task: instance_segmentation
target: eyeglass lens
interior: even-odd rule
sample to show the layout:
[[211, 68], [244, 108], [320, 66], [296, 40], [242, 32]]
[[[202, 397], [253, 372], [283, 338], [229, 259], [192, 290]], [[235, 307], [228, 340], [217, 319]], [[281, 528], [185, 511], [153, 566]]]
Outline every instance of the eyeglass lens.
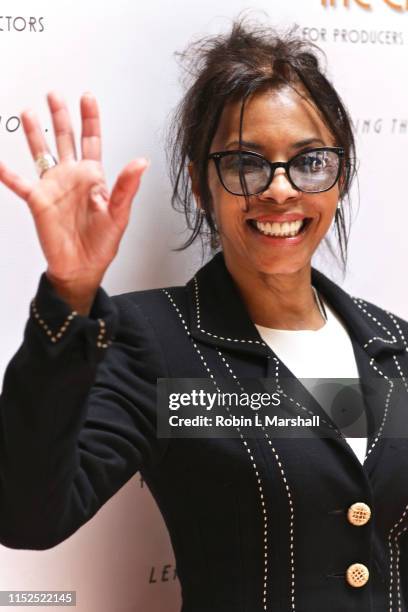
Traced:
[[[271, 169], [267, 160], [247, 152], [234, 152], [223, 156], [219, 160], [219, 168], [224, 186], [231, 192], [237, 195], [244, 195], [242, 183], [244, 178], [249, 195], [259, 193], [266, 190], [270, 183]], [[336, 181], [339, 169], [340, 159], [336, 151], [323, 150], [302, 153], [294, 158], [289, 165], [289, 177], [299, 190], [309, 192], [325, 191], [332, 187]]]

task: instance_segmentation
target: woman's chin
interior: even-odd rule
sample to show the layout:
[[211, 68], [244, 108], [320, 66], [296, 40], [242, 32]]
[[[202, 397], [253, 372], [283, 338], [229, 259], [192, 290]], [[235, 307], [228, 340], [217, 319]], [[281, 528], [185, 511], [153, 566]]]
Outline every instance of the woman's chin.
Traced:
[[308, 258], [304, 259], [297, 259], [290, 262], [290, 257], [280, 261], [275, 258], [268, 258], [261, 254], [257, 257], [250, 257], [251, 266], [255, 273], [274, 275], [286, 275], [295, 274], [301, 272], [302, 270], [309, 269], [311, 265], [311, 259]]

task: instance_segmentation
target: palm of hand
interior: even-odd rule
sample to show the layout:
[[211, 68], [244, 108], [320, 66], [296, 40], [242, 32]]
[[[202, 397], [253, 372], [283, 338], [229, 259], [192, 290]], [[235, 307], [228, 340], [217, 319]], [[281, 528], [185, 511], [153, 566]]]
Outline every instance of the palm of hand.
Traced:
[[[81, 99], [82, 132], [81, 139], [82, 160], [77, 161], [76, 156], [75, 140], [67, 108], [62, 98], [51, 92], [47, 97], [52, 116], [59, 158], [57, 165], [48, 169], [36, 183], [31, 183], [16, 174], [0, 162], [0, 180], [15, 193], [26, 201], [33, 216], [40, 243], [48, 264], [48, 272], [57, 281], [82, 284], [84, 280], [95, 279], [99, 282], [118, 250], [120, 241], [128, 222], [132, 200], [138, 189], [141, 176], [148, 164], [145, 159], [139, 158], [127, 164], [118, 177], [110, 194], [101, 163], [99, 111], [94, 97], [86, 93]], [[24, 112], [22, 116], [23, 127], [33, 159], [50, 152], [36, 116], [30, 112]]]
[[95, 267], [105, 269], [116, 254], [122, 234], [128, 220], [123, 216], [118, 219], [112, 216], [109, 206], [109, 192], [100, 162], [90, 160], [62, 162], [49, 170], [31, 191], [28, 203], [32, 212], [43, 252], [48, 262], [49, 269], [53, 276], [62, 279], [72, 279], [84, 272]]

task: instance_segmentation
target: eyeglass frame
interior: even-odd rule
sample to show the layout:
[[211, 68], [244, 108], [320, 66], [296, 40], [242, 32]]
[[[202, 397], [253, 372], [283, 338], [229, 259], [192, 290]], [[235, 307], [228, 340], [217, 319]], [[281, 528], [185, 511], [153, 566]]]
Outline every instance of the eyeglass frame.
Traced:
[[[274, 177], [275, 169], [279, 167], [284, 167], [287, 178], [292, 186], [298, 191], [305, 193], [323, 193], [332, 189], [339, 179], [343, 168], [343, 163], [345, 155], [345, 149], [342, 147], [324, 146], [322, 147], [317, 147], [301, 151], [285, 162], [280, 161], [276, 162], [271, 162], [263, 155], [254, 151], [238, 149], [213, 152], [208, 156], [208, 160], [213, 160], [216, 167], [217, 173], [220, 181], [225, 190], [233, 195], [242, 197], [246, 194], [238, 194], [231, 191], [225, 186], [220, 169], [219, 164], [221, 158], [232, 153], [246, 153], [257, 157], [265, 161], [269, 165], [270, 171], [270, 178], [266, 186], [261, 190], [254, 193], [248, 194], [248, 196], [261, 194], [268, 189]], [[298, 157], [304, 154], [321, 150], [328, 151], [334, 151], [339, 156], [339, 166], [336, 178], [331, 186], [327, 189], [316, 191], [306, 191], [299, 188], [292, 180], [289, 173], [289, 168], [292, 162]]]

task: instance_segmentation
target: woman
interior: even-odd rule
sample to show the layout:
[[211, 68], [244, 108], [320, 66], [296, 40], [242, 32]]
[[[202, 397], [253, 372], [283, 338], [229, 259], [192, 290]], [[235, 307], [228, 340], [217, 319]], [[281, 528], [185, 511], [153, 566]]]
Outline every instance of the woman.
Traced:
[[[209, 230], [213, 247], [222, 246], [185, 286], [139, 291], [109, 297], [100, 285], [105, 272], [117, 252], [146, 163], [142, 158], [127, 165], [109, 194], [100, 162], [100, 131], [96, 101], [90, 94], [82, 97], [82, 160], [76, 160], [74, 138], [65, 104], [55, 93], [48, 96], [60, 159], [53, 160], [35, 115], [22, 113], [23, 125], [31, 151], [43, 174], [34, 186], [2, 166], [0, 180], [29, 204], [48, 265], [33, 299], [22, 345], [7, 367], [1, 399], [1, 543], [14, 548], [46, 549], [62, 541], [84, 524], [139, 469], [159, 505], [172, 539], [182, 591], [183, 612], [219, 612], [297, 610], [378, 612], [408, 610], [408, 450], [405, 411], [399, 412], [394, 380], [401, 379], [406, 394], [408, 324], [396, 316], [349, 294], [310, 265], [312, 256], [334, 222], [344, 264], [347, 242], [345, 199], [353, 177], [354, 143], [348, 115], [336, 91], [323, 74], [313, 48], [290, 34], [281, 37], [268, 28], [252, 28], [237, 21], [229, 34], [201, 41], [191, 57], [199, 72], [179, 108], [173, 134], [174, 206], [182, 202], [192, 234], [189, 243]], [[219, 392], [222, 378], [238, 390], [242, 379], [269, 379], [281, 393], [283, 415], [320, 416], [321, 426], [310, 437], [270, 436], [265, 428], [259, 437], [245, 438], [238, 426], [236, 437], [166, 438], [156, 436], [157, 378], [207, 378]], [[365, 404], [357, 437], [301, 384], [299, 377], [361, 378]], [[370, 392], [372, 380], [384, 383], [375, 393]], [[192, 208], [192, 191], [198, 208]]]

